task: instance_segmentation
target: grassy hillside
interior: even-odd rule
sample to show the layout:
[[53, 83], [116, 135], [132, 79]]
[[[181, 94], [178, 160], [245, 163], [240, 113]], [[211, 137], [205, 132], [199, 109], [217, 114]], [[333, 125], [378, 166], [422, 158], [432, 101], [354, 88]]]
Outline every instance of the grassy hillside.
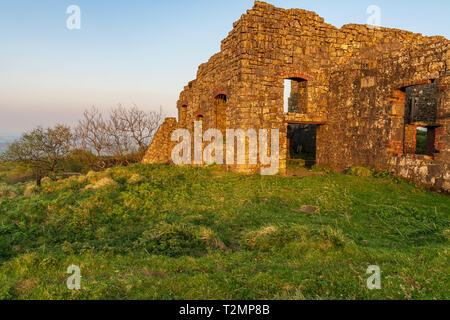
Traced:
[[[27, 188], [23, 197], [23, 189], [0, 192], [0, 299], [418, 299], [449, 298], [449, 225], [450, 197], [427, 192], [389, 178], [362, 177], [334, 174], [300, 177], [279, 177], [245, 176], [222, 172], [212, 168], [203, 169], [137, 165], [127, 168], [116, 168], [100, 173], [54, 182], [46, 180], [41, 190]], [[366, 271], [369, 265], [379, 265], [382, 271], [382, 290], [369, 291], [366, 287]], [[73, 264], [80, 266], [82, 275], [82, 291], [71, 291], [66, 288], [67, 267]]]

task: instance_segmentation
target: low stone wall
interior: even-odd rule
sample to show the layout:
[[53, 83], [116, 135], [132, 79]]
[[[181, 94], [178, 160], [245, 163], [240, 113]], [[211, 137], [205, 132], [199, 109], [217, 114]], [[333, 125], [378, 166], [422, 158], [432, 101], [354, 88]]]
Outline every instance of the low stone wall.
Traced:
[[147, 164], [172, 164], [171, 153], [175, 143], [171, 141], [171, 136], [173, 132], [177, 129], [178, 125], [176, 118], [167, 118], [157, 131], [151, 145], [143, 159], [142, 163]]
[[445, 192], [450, 192], [450, 166], [448, 162], [434, 160], [430, 157], [419, 155], [402, 155], [404, 156], [393, 157], [389, 160], [389, 164], [391, 167], [394, 174], [395, 175], [413, 182], [421, 186], [429, 187], [433, 189], [447, 191]]

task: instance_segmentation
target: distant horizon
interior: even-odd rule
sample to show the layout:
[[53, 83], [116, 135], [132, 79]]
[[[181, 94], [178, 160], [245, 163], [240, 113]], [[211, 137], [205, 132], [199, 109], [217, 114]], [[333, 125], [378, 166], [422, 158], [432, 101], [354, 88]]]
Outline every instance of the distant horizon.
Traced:
[[[82, 116], [83, 111], [94, 105], [105, 111], [120, 103], [126, 106], [136, 105], [146, 111], [158, 111], [161, 105], [166, 116], [177, 116], [176, 104], [180, 92], [187, 83], [196, 78], [197, 68], [214, 54], [220, 51], [220, 43], [232, 29], [232, 25], [240, 16], [253, 7], [254, 0], [231, 0], [226, 2], [202, 0], [191, 1], [169, 0], [164, 2], [131, 0], [127, 1], [114, 1], [62, 0], [57, 2], [46, 0], [35, 2], [24, 0], [0, 2], [0, 40], [2, 44], [0, 57], [0, 133], [16, 135], [40, 125], [46, 127], [59, 123], [73, 126]], [[381, 26], [406, 30], [428, 36], [438, 35], [450, 38], [450, 20], [447, 16], [450, 11], [450, 2], [431, 0], [427, 2], [402, 0], [391, 2], [384, 0], [343, 1], [319, 0], [313, 3], [299, 0], [278, 0], [266, 2], [282, 8], [299, 8], [316, 12], [328, 23], [338, 28], [346, 24], [366, 24], [368, 16], [367, 9], [372, 4], [381, 8]], [[69, 30], [65, 24], [69, 16], [66, 11], [70, 5], [78, 5], [81, 11], [81, 30]]]

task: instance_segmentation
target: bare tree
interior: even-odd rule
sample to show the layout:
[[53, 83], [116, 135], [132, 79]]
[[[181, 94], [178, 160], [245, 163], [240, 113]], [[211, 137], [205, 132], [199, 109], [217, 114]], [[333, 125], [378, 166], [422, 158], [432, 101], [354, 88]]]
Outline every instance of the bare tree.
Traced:
[[85, 111], [82, 118], [75, 129], [76, 136], [81, 148], [95, 153], [98, 161], [97, 165], [103, 169], [106, 165], [104, 157], [110, 144], [110, 137], [107, 131], [107, 125], [102, 115], [97, 108], [93, 106], [91, 109]]
[[138, 154], [143, 157], [152, 140], [154, 135], [161, 124], [163, 120], [163, 116], [161, 112], [157, 112], [153, 111], [149, 112], [145, 112], [139, 109], [135, 105], [128, 109], [126, 109], [120, 105], [111, 111], [111, 118], [116, 118], [121, 125], [122, 130], [130, 137], [137, 148]]
[[81, 145], [82, 149], [95, 152], [98, 159], [98, 167], [102, 169], [109, 165], [108, 163], [116, 165], [124, 165], [141, 160], [151, 142], [156, 131], [162, 122], [163, 116], [161, 112], [145, 112], [139, 109], [135, 106], [127, 109], [120, 105], [111, 110], [105, 119], [97, 108], [93, 107], [89, 110], [85, 111], [82, 119], [76, 128], [76, 135]]
[[129, 160], [130, 156], [135, 150], [133, 147], [133, 142], [131, 138], [126, 130], [126, 125], [117, 112], [117, 109], [112, 109], [108, 120], [106, 124], [106, 130], [109, 136], [110, 140], [109, 145], [107, 145], [108, 153], [114, 160], [116, 165], [125, 165], [129, 164]]
[[11, 144], [8, 148], [2, 155], [2, 159], [6, 161], [12, 161], [19, 162], [34, 169], [36, 176], [36, 184], [40, 186], [42, 177], [47, 176], [56, 181], [56, 174], [60, 164], [71, 150], [73, 141], [73, 135], [69, 127], [62, 125], [57, 125], [53, 128], [43, 129], [41, 126], [28, 133], [24, 133], [20, 139]]

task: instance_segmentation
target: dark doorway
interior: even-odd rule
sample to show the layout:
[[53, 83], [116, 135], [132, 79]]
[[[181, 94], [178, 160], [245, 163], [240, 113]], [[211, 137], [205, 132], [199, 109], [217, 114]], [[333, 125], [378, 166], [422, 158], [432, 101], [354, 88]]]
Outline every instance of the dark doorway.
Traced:
[[316, 149], [317, 129], [317, 125], [311, 124], [288, 124], [287, 135], [289, 146], [288, 152], [288, 156], [290, 160], [304, 160], [305, 166], [309, 167], [313, 166], [316, 162]]
[[416, 142], [416, 151], [415, 153], [419, 155], [424, 155], [433, 156], [434, 153], [436, 153], [435, 146], [435, 127], [419, 127], [418, 129], [417, 127]]
[[427, 143], [428, 137], [428, 132], [427, 128], [417, 128], [416, 141], [416, 154], [422, 155], [426, 155], [427, 153], [427, 147], [428, 141]]
[[214, 103], [215, 105], [215, 119], [216, 117], [215, 129], [216, 129], [222, 132], [222, 134], [225, 134], [226, 128], [226, 114], [227, 100], [227, 96], [223, 94], [219, 94], [215, 99]]

